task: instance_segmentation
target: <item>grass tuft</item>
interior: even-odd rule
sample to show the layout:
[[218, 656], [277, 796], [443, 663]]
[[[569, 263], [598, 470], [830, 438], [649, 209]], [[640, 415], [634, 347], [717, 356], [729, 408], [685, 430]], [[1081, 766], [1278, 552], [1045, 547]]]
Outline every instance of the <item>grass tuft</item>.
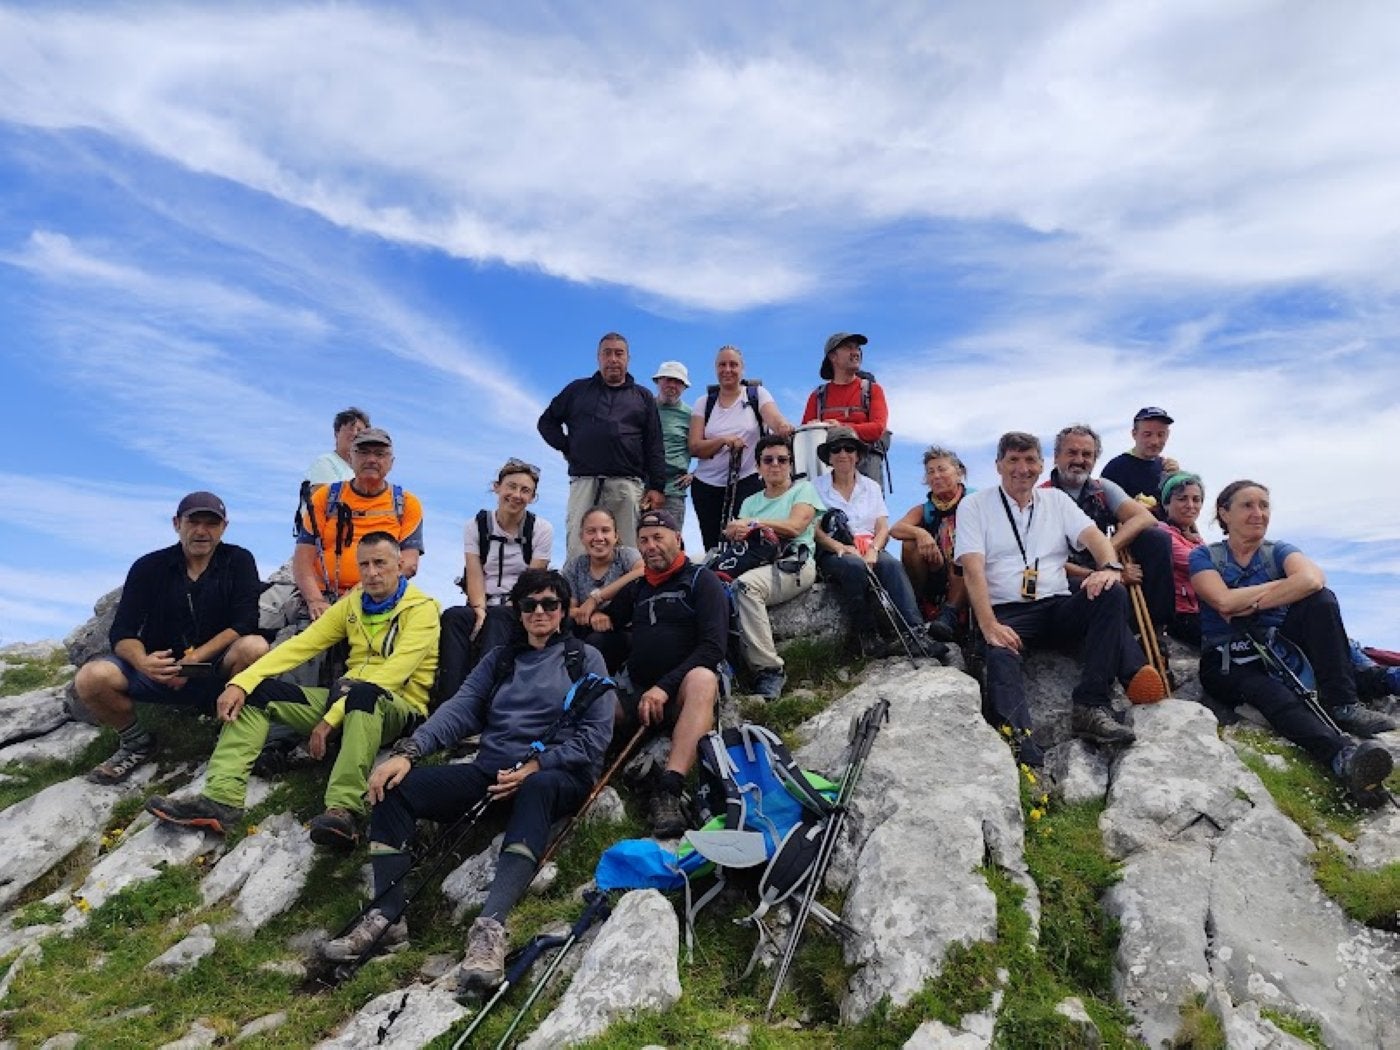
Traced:
[[61, 684], [68, 679], [66, 651], [60, 648], [45, 659], [27, 659], [8, 665], [0, 674], [0, 696], [16, 695]]

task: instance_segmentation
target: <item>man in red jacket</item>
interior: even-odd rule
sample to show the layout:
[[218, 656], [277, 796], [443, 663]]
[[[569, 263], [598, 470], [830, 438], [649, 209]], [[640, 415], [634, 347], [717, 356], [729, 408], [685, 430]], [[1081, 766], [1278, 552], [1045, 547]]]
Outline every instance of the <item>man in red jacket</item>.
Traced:
[[827, 382], [816, 388], [808, 398], [802, 418], [803, 424], [819, 420], [835, 422], [852, 428], [869, 449], [858, 462], [858, 470], [883, 486], [885, 458], [889, 441], [887, 404], [883, 390], [869, 373], [862, 371], [863, 347], [869, 342], [863, 334], [838, 332], [827, 339], [819, 374]]

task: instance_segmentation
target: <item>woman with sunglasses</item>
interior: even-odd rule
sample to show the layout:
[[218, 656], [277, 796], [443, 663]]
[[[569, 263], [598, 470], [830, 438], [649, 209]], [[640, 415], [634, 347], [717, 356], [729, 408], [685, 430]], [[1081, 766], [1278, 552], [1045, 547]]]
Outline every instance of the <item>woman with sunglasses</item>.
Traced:
[[691, 419], [689, 443], [691, 454], [699, 460], [690, 488], [705, 550], [714, 549], [727, 522], [721, 520], [733, 453], [739, 453], [738, 478], [731, 508], [736, 508], [764, 486], [757, 469], [754, 449], [763, 431], [788, 436], [792, 429], [769, 392], [759, 383], [747, 384], [744, 380], [744, 363], [741, 351], [732, 345], [720, 348], [715, 364], [718, 387], [711, 387], [706, 398], [696, 402]]
[[585, 551], [571, 559], [562, 570], [574, 596], [568, 612], [574, 634], [602, 653], [610, 672], [618, 670], [626, 660], [630, 649], [630, 633], [613, 623], [607, 608], [612, 598], [625, 586], [644, 572], [641, 556], [637, 549], [619, 543], [615, 517], [609, 509], [597, 505], [584, 513], [579, 536]]
[[537, 467], [512, 456], [502, 467], [490, 488], [498, 500], [494, 510], [482, 509], [466, 523], [464, 539], [464, 572], [460, 583], [467, 595], [467, 605], [443, 611], [437, 698], [452, 696], [482, 654], [507, 641], [516, 623], [513, 611], [505, 606], [512, 587], [526, 568], [546, 569], [553, 545], [553, 525], [527, 511], [536, 498], [540, 472]]
[[[515, 632], [511, 645], [488, 652], [455, 694], [441, 705], [412, 735], [398, 740], [389, 758], [374, 770], [367, 785], [371, 803], [370, 854], [377, 904], [346, 936], [325, 943], [321, 953], [332, 962], [354, 960], [367, 950], [392, 951], [407, 944], [404, 879], [412, 864], [409, 846], [420, 818], [450, 824], [484, 797], [511, 807], [489, 894], [469, 931], [466, 958], [458, 975], [464, 988], [497, 985], [503, 974], [507, 914], [528, 888], [547, 846], [552, 823], [577, 810], [601, 772], [603, 756], [611, 735], [616, 699], [600, 653], [584, 644], [581, 670], [604, 680], [579, 681], [575, 701], [585, 705], [578, 720], [556, 728], [565, 698], [574, 687], [562, 628], [572, 593], [559, 572], [529, 568], [518, 577], [508, 598]], [[479, 732], [481, 740], [475, 762], [421, 766], [420, 760]], [[534, 741], [544, 741], [545, 747], [534, 752]]]
[[877, 656], [904, 651], [896, 625], [888, 624], [895, 636], [886, 643], [880, 642], [880, 623], [875, 613], [878, 606], [871, 582], [871, 573], [886, 592], [910, 630], [922, 630], [923, 621], [909, 580], [898, 560], [884, 550], [890, 538], [888, 511], [879, 484], [857, 471], [857, 464], [869, 447], [849, 426], [833, 426], [815, 453], [832, 471], [817, 478], [814, 487], [827, 509], [843, 511], [850, 535], [839, 539], [827, 533], [819, 523], [815, 531], [817, 567], [825, 581], [832, 585], [852, 620], [864, 656]]
[[769, 434], [759, 440], [755, 449], [764, 488], [743, 501], [739, 517], [725, 527], [723, 534], [730, 540], [743, 541], [754, 529], [769, 528], [785, 546], [778, 562], [746, 571], [736, 580], [735, 596], [747, 661], [754, 674], [754, 691], [767, 699], [778, 699], [786, 683], [783, 661], [775, 649], [767, 608], [791, 600], [810, 588], [815, 581], [814, 546], [814, 525], [817, 515], [826, 509], [812, 484], [804, 479], [795, 483], [792, 476], [793, 451], [789, 437]]

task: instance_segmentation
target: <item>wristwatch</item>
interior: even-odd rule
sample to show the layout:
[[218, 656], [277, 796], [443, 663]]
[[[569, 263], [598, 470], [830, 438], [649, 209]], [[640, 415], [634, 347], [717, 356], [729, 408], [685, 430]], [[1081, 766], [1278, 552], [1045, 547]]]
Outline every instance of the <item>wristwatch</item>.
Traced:
[[1122, 572], [1124, 568], [1123, 564], [1115, 560], [1110, 560], [1100, 567], [1100, 569]]

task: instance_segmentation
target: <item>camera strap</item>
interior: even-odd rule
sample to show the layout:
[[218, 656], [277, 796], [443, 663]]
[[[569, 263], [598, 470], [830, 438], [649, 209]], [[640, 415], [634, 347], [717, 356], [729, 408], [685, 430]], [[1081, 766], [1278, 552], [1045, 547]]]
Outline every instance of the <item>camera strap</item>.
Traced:
[[[1032, 567], [1028, 558], [1027, 551], [1005, 492], [998, 486], [998, 494], [1023, 560], [1024, 567], [1029, 571]], [[1032, 525], [1035, 506], [1033, 494], [1031, 506], [1027, 521], [1026, 535], [1029, 536], [1029, 532]], [[1038, 557], [1035, 565], [1038, 569]]]

